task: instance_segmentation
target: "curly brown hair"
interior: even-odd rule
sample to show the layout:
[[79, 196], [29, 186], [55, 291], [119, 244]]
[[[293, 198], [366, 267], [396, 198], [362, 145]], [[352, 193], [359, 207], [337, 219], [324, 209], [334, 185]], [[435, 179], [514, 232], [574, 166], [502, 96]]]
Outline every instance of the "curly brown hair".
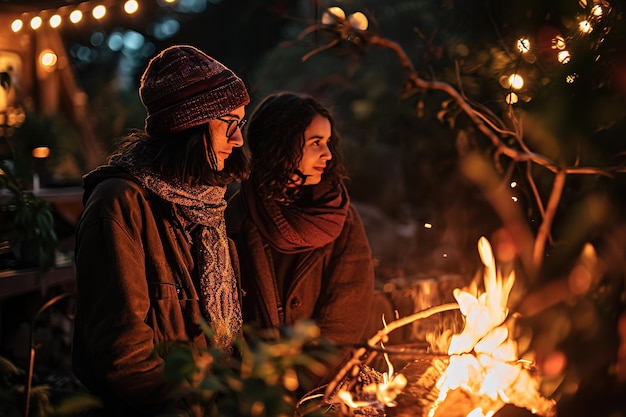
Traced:
[[[142, 131], [134, 131], [119, 140], [117, 149], [112, 156], [131, 151], [140, 153], [146, 157], [142, 159], [144, 165], [157, 171], [167, 178], [178, 178], [181, 182], [194, 185], [205, 184], [224, 186], [234, 181], [247, 179], [249, 172], [249, 163], [248, 158], [243, 149], [239, 147], [233, 148], [231, 155], [226, 159], [223, 170], [217, 171], [217, 160], [211, 145], [211, 134], [207, 124], [203, 124], [178, 133], [158, 137], [149, 135]], [[208, 146], [205, 150], [205, 137]]]
[[258, 105], [252, 114], [246, 128], [246, 145], [251, 155], [251, 170], [250, 177], [262, 198], [275, 200], [283, 204], [289, 204], [298, 199], [305, 187], [300, 186], [294, 187], [289, 185], [297, 171], [302, 157], [302, 152], [305, 142], [304, 133], [316, 115], [320, 115], [328, 119], [331, 126], [331, 137], [328, 145], [332, 156], [322, 177], [322, 181], [337, 184], [345, 178], [345, 169], [339, 147], [340, 137], [335, 128], [335, 123], [330, 110], [311, 96], [285, 92], [268, 96]]

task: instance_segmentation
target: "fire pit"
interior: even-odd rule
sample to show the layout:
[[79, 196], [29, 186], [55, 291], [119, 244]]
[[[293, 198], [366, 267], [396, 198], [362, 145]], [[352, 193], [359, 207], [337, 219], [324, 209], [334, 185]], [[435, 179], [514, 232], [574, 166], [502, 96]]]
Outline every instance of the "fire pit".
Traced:
[[[392, 322], [368, 341], [370, 349], [362, 348], [354, 352], [351, 360], [328, 386], [324, 394], [324, 402], [335, 410], [337, 415], [353, 415], [403, 417], [479, 417], [535, 415], [549, 417], [556, 416], [555, 402], [542, 396], [539, 389], [541, 378], [535, 371], [532, 358], [519, 358], [517, 341], [511, 336], [516, 317], [509, 317], [507, 303], [515, 278], [513, 271], [504, 278], [497, 268], [489, 241], [484, 237], [479, 240], [478, 249], [484, 268], [483, 281], [484, 287], [481, 291], [474, 285], [462, 290], [458, 288], [453, 291], [457, 304], [436, 306]], [[389, 358], [392, 349], [386, 349], [382, 341], [391, 331], [415, 321], [458, 308], [463, 316], [464, 326], [462, 331], [450, 337], [446, 354], [436, 355], [423, 352], [416, 353], [397, 374]], [[388, 369], [385, 374], [369, 369], [373, 356], [382, 351]]]

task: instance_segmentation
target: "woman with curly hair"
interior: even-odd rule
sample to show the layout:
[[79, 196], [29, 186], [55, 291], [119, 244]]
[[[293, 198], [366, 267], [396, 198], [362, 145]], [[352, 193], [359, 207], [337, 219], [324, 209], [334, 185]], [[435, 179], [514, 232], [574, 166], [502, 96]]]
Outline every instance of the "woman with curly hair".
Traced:
[[[243, 299], [242, 304], [244, 323], [250, 323], [262, 328], [278, 329], [304, 319], [314, 320], [321, 332], [322, 337], [347, 348], [362, 339], [374, 290], [374, 275], [370, 248], [363, 225], [357, 210], [351, 203], [344, 183], [345, 169], [339, 151], [339, 135], [335, 129], [333, 117], [327, 108], [311, 97], [287, 92], [267, 96], [253, 112], [245, 134], [251, 161], [250, 178], [241, 183], [241, 191], [230, 200], [226, 215], [227, 225], [236, 244], [242, 276]], [[315, 387], [332, 377], [333, 366], [323, 378], [309, 381]]]

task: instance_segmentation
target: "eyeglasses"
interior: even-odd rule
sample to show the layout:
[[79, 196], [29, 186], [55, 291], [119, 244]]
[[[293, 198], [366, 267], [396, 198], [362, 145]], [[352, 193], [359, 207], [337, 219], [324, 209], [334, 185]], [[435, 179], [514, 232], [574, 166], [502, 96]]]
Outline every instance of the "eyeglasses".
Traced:
[[227, 123], [226, 135], [227, 139], [234, 135], [237, 129], [242, 129], [245, 124], [247, 123], [247, 119], [236, 120], [238, 119], [230, 119], [216, 118], [216, 120], [223, 121], [221, 122]]

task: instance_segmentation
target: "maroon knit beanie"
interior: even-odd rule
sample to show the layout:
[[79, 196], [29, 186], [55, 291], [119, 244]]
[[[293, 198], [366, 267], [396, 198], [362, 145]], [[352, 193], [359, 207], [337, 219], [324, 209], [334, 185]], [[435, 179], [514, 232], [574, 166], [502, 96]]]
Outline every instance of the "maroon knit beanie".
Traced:
[[145, 126], [146, 133], [152, 136], [178, 132], [207, 123], [211, 120], [222, 116], [250, 102], [244, 82], [229, 69], [216, 60], [194, 47], [185, 45], [177, 45], [165, 49], [151, 60], [142, 76], [139, 91], [140, 98], [147, 111]]

